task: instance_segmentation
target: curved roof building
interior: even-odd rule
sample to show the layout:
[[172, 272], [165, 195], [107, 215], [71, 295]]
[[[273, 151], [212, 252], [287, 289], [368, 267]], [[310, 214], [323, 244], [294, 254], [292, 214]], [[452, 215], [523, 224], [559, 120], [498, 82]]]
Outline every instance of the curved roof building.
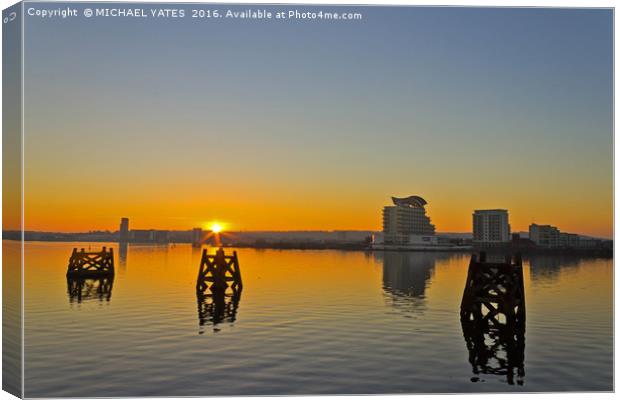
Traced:
[[415, 208], [423, 208], [427, 203], [422, 197], [414, 195], [405, 198], [401, 198], [393, 197], [392, 198], [393, 203], [398, 206], [403, 206]]
[[425, 207], [428, 203], [422, 197], [416, 196], [410, 196], [405, 198], [391, 197], [394, 205], [390, 206], [385, 206], [383, 210], [383, 224], [384, 242], [387, 244], [405, 244], [410, 242], [410, 235], [435, 235], [435, 227], [426, 213]]

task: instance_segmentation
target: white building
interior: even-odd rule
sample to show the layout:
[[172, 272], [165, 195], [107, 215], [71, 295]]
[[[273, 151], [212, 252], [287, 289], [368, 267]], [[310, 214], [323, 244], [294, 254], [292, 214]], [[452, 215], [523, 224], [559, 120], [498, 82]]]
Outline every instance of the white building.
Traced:
[[503, 209], [494, 209], [492, 210], [475, 210], [473, 214], [473, 244], [489, 246], [500, 245], [510, 242], [510, 229], [508, 211]]
[[[431, 223], [430, 219], [426, 214], [425, 206], [427, 202], [419, 196], [412, 196], [405, 198], [398, 198], [392, 197], [393, 206], [385, 206], [383, 209], [383, 239], [385, 244], [408, 244], [412, 235], [419, 236], [414, 240], [432, 241], [431, 237], [435, 235], [435, 226]], [[425, 239], [420, 238], [424, 235]]]

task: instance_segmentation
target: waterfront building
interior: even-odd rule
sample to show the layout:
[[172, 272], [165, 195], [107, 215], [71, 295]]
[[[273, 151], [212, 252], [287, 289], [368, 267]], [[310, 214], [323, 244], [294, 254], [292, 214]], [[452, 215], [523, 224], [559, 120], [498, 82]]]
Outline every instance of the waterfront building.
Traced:
[[134, 243], [155, 243], [164, 244], [169, 242], [169, 231], [148, 229], [146, 230], [130, 230], [130, 241]]
[[560, 232], [558, 228], [550, 225], [545, 225], [531, 224], [529, 227], [529, 237], [538, 247], [553, 248], [559, 247], [560, 239]]
[[419, 196], [411, 196], [404, 198], [392, 197], [393, 205], [383, 207], [383, 232], [372, 234], [370, 248], [377, 250], [431, 251], [469, 250], [472, 246], [466, 244], [461, 240], [453, 240], [449, 237], [436, 235], [435, 227], [431, 222], [430, 217], [426, 215], [426, 208], [427, 202]]
[[435, 227], [426, 213], [425, 207], [427, 203], [424, 199], [418, 196], [412, 196], [405, 198], [400, 198], [392, 197], [393, 205], [383, 207], [383, 240], [385, 244], [408, 244], [413, 239], [422, 243], [427, 242], [432, 242], [435, 234]]
[[575, 248], [579, 246], [580, 242], [580, 236], [577, 234], [561, 232], [560, 233], [559, 241], [560, 247], [567, 248]]
[[529, 228], [529, 234], [530, 238], [538, 247], [551, 248], [575, 248], [581, 246], [579, 235], [560, 231], [557, 227], [549, 225], [545, 225], [531, 224]]
[[504, 209], [492, 209], [490, 210], [475, 210], [473, 214], [473, 244], [481, 246], [499, 246], [504, 245], [510, 242], [511, 236], [508, 211]]

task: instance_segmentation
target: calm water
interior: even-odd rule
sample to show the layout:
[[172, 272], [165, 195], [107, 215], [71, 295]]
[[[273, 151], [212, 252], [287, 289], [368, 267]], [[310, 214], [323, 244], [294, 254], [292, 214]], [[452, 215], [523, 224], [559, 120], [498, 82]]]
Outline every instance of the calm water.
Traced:
[[[26, 243], [25, 292], [25, 395], [34, 397], [73, 396], [296, 394], [508, 391], [612, 390], [612, 287], [613, 265], [612, 260], [540, 257], [524, 261], [527, 316], [524, 347], [515, 357], [524, 357], [524, 377], [510, 381], [506, 376], [474, 372], [469, 360], [492, 355], [468, 351], [458, 313], [469, 258], [467, 254], [416, 253], [376, 253], [325, 251], [238, 250], [244, 287], [238, 303], [228, 298], [218, 311], [197, 300], [194, 286], [201, 253], [187, 245], [161, 247], [130, 245], [122, 257], [113, 243], [118, 268], [113, 282], [90, 282], [69, 294], [65, 271], [72, 247], [89, 247], [85, 243]], [[497, 349], [496, 357], [506, 356], [506, 349], [495, 339], [487, 337], [483, 345]]]

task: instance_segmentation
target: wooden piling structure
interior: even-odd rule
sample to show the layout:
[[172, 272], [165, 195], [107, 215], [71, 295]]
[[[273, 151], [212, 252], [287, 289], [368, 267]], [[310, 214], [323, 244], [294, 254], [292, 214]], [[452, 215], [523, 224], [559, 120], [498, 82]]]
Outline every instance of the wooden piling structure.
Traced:
[[242, 289], [242, 282], [237, 253], [233, 251], [232, 256], [226, 256], [224, 251], [221, 247], [214, 255], [209, 255], [207, 249], [203, 250], [196, 286], [198, 316], [201, 329], [207, 323], [212, 323], [214, 327], [221, 322], [235, 322]]
[[236, 319], [237, 312], [241, 296], [241, 289], [231, 289], [230, 291], [214, 290], [215, 291], [208, 290], [204, 292], [197, 291], [197, 307], [200, 332], [202, 334], [202, 328], [208, 324], [212, 324], [214, 327], [220, 323], [224, 322], [233, 323]]
[[242, 282], [238, 259], [236, 251], [233, 251], [233, 256], [226, 256], [223, 249], [221, 248], [216, 251], [215, 255], [209, 255], [206, 248], [203, 251], [196, 286], [197, 292], [203, 293], [208, 289], [212, 291], [225, 291], [229, 287], [234, 291], [242, 289]]
[[86, 252], [84, 248], [80, 249], [74, 248], [69, 260], [67, 272], [67, 277], [79, 277], [84, 278], [91, 277], [114, 276], [114, 263], [113, 250], [111, 247], [108, 251], [104, 246], [100, 252]]
[[522, 385], [524, 377], [525, 321], [526, 317], [525, 304], [525, 297], [521, 256], [517, 253], [514, 257], [506, 256], [504, 262], [487, 262], [485, 253], [481, 252], [479, 258], [472, 254], [460, 310], [461, 325], [469, 354], [469, 361], [472, 366], [472, 371], [475, 375], [484, 374], [506, 376], [507, 383]]
[[481, 252], [479, 260], [474, 253], [471, 258], [460, 310], [461, 319], [485, 321], [496, 325], [505, 324], [519, 326], [525, 326], [525, 298], [522, 267], [522, 262], [520, 254], [515, 255], [514, 259], [510, 256], [506, 256], [504, 262], [486, 262], [486, 252]]

